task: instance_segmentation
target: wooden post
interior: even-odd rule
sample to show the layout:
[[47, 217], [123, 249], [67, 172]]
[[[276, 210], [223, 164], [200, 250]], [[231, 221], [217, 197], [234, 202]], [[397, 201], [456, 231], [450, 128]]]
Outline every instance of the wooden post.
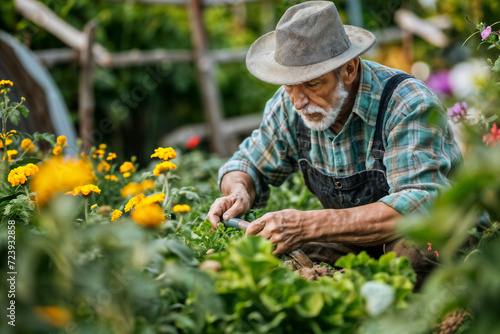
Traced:
[[198, 72], [198, 77], [201, 90], [203, 106], [206, 118], [209, 124], [212, 149], [220, 156], [227, 156], [228, 154], [223, 135], [220, 129], [222, 122], [221, 108], [220, 104], [218, 87], [216, 83], [214, 71], [214, 63], [208, 49], [208, 45], [203, 22], [203, 9], [201, 0], [186, 0], [186, 4], [189, 15], [190, 26], [191, 30], [191, 38], [194, 49], [195, 61]]
[[92, 133], [94, 129], [94, 96], [93, 91], [94, 63], [94, 59], [92, 50], [95, 38], [95, 34], [96, 22], [92, 20], [86, 24], [84, 28], [85, 40], [84, 46], [81, 50], [80, 55], [81, 71], [79, 85], [79, 108], [78, 112], [79, 120], [79, 135], [82, 140], [83, 145], [82, 148], [83, 152], [88, 153], [94, 144]]

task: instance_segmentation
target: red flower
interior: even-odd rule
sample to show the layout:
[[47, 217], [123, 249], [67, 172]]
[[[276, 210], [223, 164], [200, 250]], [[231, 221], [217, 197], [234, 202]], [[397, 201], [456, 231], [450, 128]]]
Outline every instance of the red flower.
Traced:
[[434, 251], [434, 252], [436, 255], [438, 259], [439, 257], [438, 251]]
[[199, 145], [201, 141], [201, 136], [196, 134], [197, 135], [192, 135], [185, 143], [185, 148], [190, 149], [192, 149]]
[[490, 133], [491, 134], [485, 135], [483, 137], [483, 142], [485, 142], [487, 147], [489, 145], [494, 146], [497, 144], [496, 143], [500, 142], [500, 132], [495, 123], [492, 127]]
[[431, 243], [428, 243], [428, 247], [429, 245], [428, 250], [429, 251], [433, 250], [432, 249], [432, 247]]

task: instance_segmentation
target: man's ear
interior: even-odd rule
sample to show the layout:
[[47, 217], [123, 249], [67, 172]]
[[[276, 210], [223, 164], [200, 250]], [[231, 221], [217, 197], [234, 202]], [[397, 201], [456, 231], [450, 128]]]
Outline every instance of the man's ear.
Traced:
[[358, 72], [359, 66], [359, 57], [356, 57], [345, 64], [344, 67], [342, 75], [343, 77], [344, 85], [348, 86], [352, 84], [355, 80]]

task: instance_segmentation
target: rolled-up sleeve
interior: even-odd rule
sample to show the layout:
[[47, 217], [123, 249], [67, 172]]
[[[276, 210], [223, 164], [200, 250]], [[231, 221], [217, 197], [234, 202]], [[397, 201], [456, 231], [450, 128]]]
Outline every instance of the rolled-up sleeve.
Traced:
[[270, 195], [269, 185], [278, 186], [282, 184], [288, 176], [297, 170], [297, 164], [293, 157], [296, 152], [296, 146], [289, 125], [291, 121], [285, 102], [284, 89], [281, 87], [272, 99], [267, 102], [261, 124], [259, 128], [253, 131], [251, 136], [247, 138], [240, 144], [239, 149], [219, 171], [218, 183], [220, 188], [222, 179], [225, 174], [234, 171], [242, 171], [250, 175], [254, 183], [256, 192], [256, 198], [252, 207], [261, 207], [266, 205]]
[[440, 189], [450, 187], [449, 176], [462, 158], [458, 147], [454, 140], [452, 131], [448, 123], [446, 112], [433, 93], [424, 84], [415, 81], [409, 83], [393, 95], [393, 100], [389, 106], [394, 109], [386, 123], [386, 151], [384, 157], [388, 183], [390, 187], [389, 194], [379, 200], [403, 214], [408, 214], [414, 212], [427, 212], [433, 204]]

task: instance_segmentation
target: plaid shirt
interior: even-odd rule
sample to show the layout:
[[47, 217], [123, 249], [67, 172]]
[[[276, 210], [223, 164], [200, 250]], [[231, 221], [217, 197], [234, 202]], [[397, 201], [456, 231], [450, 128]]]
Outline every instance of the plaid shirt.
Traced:
[[[425, 84], [415, 79], [409, 79], [400, 84], [395, 90], [385, 115], [383, 133], [385, 152], [383, 160], [390, 189], [389, 194], [379, 200], [403, 214], [419, 211], [428, 211], [440, 188], [450, 186], [447, 176], [455, 168], [462, 158], [448, 123], [446, 112], [436, 96]], [[352, 112], [340, 133], [336, 134], [330, 129], [323, 131], [311, 131], [311, 149], [308, 155], [312, 165], [329, 175], [340, 177], [348, 176], [367, 169], [373, 169], [374, 159], [371, 154], [371, 149], [380, 99], [386, 80], [400, 71], [369, 61], [361, 60], [361, 80]], [[249, 174], [255, 183], [256, 193], [255, 207], [265, 205], [270, 194], [269, 185], [280, 186], [291, 173], [298, 171], [298, 143], [295, 123], [297, 115], [284, 88], [280, 87], [272, 98], [267, 102], [261, 126], [241, 143], [239, 149], [233, 156], [219, 171], [219, 184], [225, 174], [232, 171], [243, 171]]]

